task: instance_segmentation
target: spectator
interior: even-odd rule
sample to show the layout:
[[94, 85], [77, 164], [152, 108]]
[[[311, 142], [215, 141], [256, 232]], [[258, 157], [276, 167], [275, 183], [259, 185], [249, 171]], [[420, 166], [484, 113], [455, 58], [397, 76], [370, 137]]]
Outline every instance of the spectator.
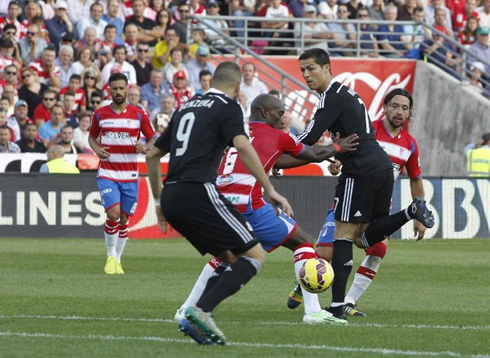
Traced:
[[134, 68], [130, 63], [126, 61], [127, 55], [127, 51], [125, 45], [118, 45], [113, 51], [113, 60], [104, 66], [101, 74], [102, 78], [102, 83], [106, 84], [108, 81], [112, 67], [116, 64], [120, 65], [122, 69], [122, 73], [125, 74], [128, 79], [129, 84], [136, 84], [137, 82], [136, 76], [136, 72]]
[[478, 22], [477, 18], [471, 16], [467, 18], [466, 24], [464, 30], [459, 33], [458, 37], [459, 41], [465, 48], [469, 48], [471, 45], [475, 43], [477, 35], [478, 23]]
[[[18, 77], [19, 71], [16, 65], [10, 64], [5, 67], [5, 68], [3, 72], [4, 77], [3, 81], [0, 81], [1, 85], [3, 82], [3, 86], [8, 85], [12, 85], [14, 88], [17, 94], [18, 94], [18, 90], [19, 86], [18, 81]], [[4, 89], [0, 87], [0, 95], [2, 94], [3, 90]]]
[[55, 61], [55, 64], [59, 67], [60, 71], [60, 87], [62, 88], [68, 86], [70, 79], [75, 72], [75, 70], [72, 62], [74, 55], [74, 51], [72, 46], [66, 45], [61, 45], [60, 50], [59, 48], [58, 56]]
[[146, 111], [146, 109], [141, 103], [141, 89], [136, 85], [128, 88], [128, 103], [139, 108], [145, 111]]
[[[368, 11], [371, 18], [376, 21], [384, 20], [384, 4], [383, 0], [373, 0], [373, 1], [372, 5], [368, 7]], [[378, 25], [374, 26], [377, 30]]]
[[79, 47], [77, 57], [77, 61], [73, 63], [73, 70], [74, 74], [83, 75], [84, 72], [90, 70], [95, 72], [97, 80], [98, 81], [100, 74], [100, 70], [98, 66], [94, 61], [94, 54], [93, 49], [89, 46], [84, 46], [80, 48]]
[[[356, 53], [352, 50], [355, 46], [356, 35], [354, 25], [349, 23], [329, 23], [328, 27], [332, 34], [332, 47], [331, 51], [333, 51], [335, 55], [352, 56]], [[350, 17], [350, 12], [345, 4], [339, 4], [338, 7], [337, 18], [340, 20], [346, 20]]]
[[30, 24], [26, 33], [26, 37], [19, 41], [19, 46], [21, 53], [21, 57], [25, 65], [39, 58], [47, 46], [47, 44], [45, 40], [39, 36], [40, 31], [38, 26], [34, 24]]
[[2, 98], [4, 98], [8, 99], [9, 104], [7, 108], [9, 112], [9, 115], [13, 114], [13, 111], [14, 105], [18, 99], [17, 91], [15, 88], [12, 84], [4, 84], [3, 87]]
[[315, 8], [315, 15], [319, 13], [319, 10], [315, 3], [313, 2], [310, 4], [308, 0], [291, 0], [288, 2], [288, 6], [290, 10], [290, 11], [295, 18], [303, 18], [304, 16], [306, 6], [310, 5]]
[[165, 64], [170, 60], [170, 51], [179, 45], [179, 38], [175, 29], [170, 26], [166, 31], [165, 35], [163, 40], [157, 43], [154, 49], [153, 63], [153, 68], [158, 69], [162, 69]]
[[53, 47], [46, 47], [42, 53], [41, 58], [28, 64], [37, 74], [39, 80], [51, 88], [58, 90], [60, 89], [60, 70], [59, 66], [55, 64], [56, 57], [56, 53]]
[[89, 154], [93, 154], [93, 150], [90, 148], [88, 140], [89, 134], [89, 130], [92, 116], [91, 112], [85, 111], [80, 113], [79, 118], [79, 126], [73, 130], [73, 143], [81, 153]]
[[73, 48], [74, 48], [75, 43], [76, 39], [74, 34], [72, 33], [67, 32], [61, 34], [61, 40], [60, 45], [67, 45]]
[[73, 132], [74, 128], [69, 124], [66, 124], [60, 131], [60, 139], [59, 144], [63, 149], [65, 152], [65, 154], [76, 154], [81, 153], [81, 150], [74, 146], [73, 141]]
[[451, 14], [450, 10], [445, 6], [443, 4], [443, 0], [432, 0], [430, 5], [425, 6], [424, 11], [425, 22], [428, 24], [433, 24], [435, 21], [435, 15], [436, 15], [435, 11], [438, 7], [439, 8], [443, 9], [446, 14], [445, 21], [446, 19], [446, 27], [450, 29], [452, 29], [452, 25]]
[[[231, 6], [230, 10], [232, 15], [238, 17], [247, 17], [254, 16], [256, 11], [255, 6], [257, 0], [231, 0]], [[238, 40], [243, 42], [243, 40], [245, 33], [245, 21], [236, 19], [234, 22], [236, 29]]]
[[433, 25], [431, 26], [435, 27], [439, 27], [444, 34], [450, 37], [455, 37], [451, 28], [447, 27], [446, 16], [446, 12], [441, 8], [437, 8], [435, 11], [435, 21]]
[[155, 37], [155, 41], [158, 42], [162, 40], [163, 40], [165, 34], [167, 29], [171, 24], [172, 15], [168, 9], [163, 9], [158, 12], [156, 19], [156, 22], [157, 26], [152, 30], [151, 30], [149, 34]]
[[73, 92], [75, 96], [75, 102], [73, 106], [73, 111], [86, 111], [86, 97], [85, 92], [82, 87], [82, 80], [80, 75], [73, 74], [70, 78], [69, 85], [61, 89], [59, 93], [59, 100], [63, 101], [64, 94], [68, 92]]
[[[261, 26], [264, 30], [264, 36], [267, 38], [273, 38], [274, 40], [269, 41], [269, 46], [280, 47], [285, 47], [286, 43], [283, 41], [279, 41], [279, 39], [287, 37], [290, 35], [282, 31], [288, 29], [288, 22], [282, 21], [278, 21], [268, 22], [263, 21]], [[281, 3], [281, 0], [270, 0], [270, 4], [267, 8], [265, 16], [266, 19], [281, 18], [288, 18], [293, 16], [290, 13], [289, 8], [285, 5]], [[283, 54], [283, 50], [277, 49], [269, 51], [273, 54]]]
[[159, 107], [161, 99], [164, 94], [168, 93], [168, 88], [164, 81], [163, 74], [160, 70], [152, 70], [150, 77], [150, 82], [142, 86], [140, 91], [141, 95], [141, 103], [145, 109], [147, 113], [151, 113], [154, 109]]
[[337, 19], [337, 13], [338, 9], [337, 0], [326, 0], [328, 1], [323, 1], [319, 3], [318, 8], [319, 6], [319, 11], [321, 16], [326, 19]]
[[103, 96], [102, 92], [97, 90], [97, 91], [92, 92], [90, 99], [87, 99], [87, 110], [94, 111], [99, 108], [101, 107], [103, 100]]
[[53, 145], [47, 152], [47, 163], [43, 164], [40, 169], [40, 173], [47, 174], [79, 174], [80, 172], [78, 168], [74, 165], [68, 162], [63, 158], [65, 153], [64, 149], [59, 145]]
[[136, 59], [137, 51], [137, 44], [139, 43], [139, 39], [140, 35], [138, 31], [138, 27], [135, 23], [131, 23], [126, 25], [124, 30], [125, 38], [125, 42], [124, 44], [126, 48], [127, 56], [127, 61], [132, 62]]
[[181, 106], [183, 104], [193, 97], [194, 93], [193, 88], [187, 85], [187, 79], [185, 74], [182, 70], [175, 73], [173, 81], [169, 88], [171, 93], [175, 99], [175, 109], [178, 110]]
[[67, 0], [67, 10], [69, 18], [72, 24], [77, 24], [81, 19], [90, 17], [91, 13], [91, 6], [96, 1], [92, 0]]
[[153, 47], [156, 43], [156, 37], [151, 35], [150, 33], [157, 25], [155, 21], [149, 18], [144, 16], [145, 4], [143, 0], [134, 0], [132, 4], [133, 15], [126, 20], [124, 30], [126, 32], [127, 25], [134, 24], [139, 32], [139, 40], [147, 42]]
[[[282, 123], [282, 127], [281, 129], [286, 132], [288, 132], [297, 136], [303, 132], [303, 128], [298, 128], [294, 126], [293, 125], [292, 121], [293, 123], [292, 113], [289, 111], [285, 111], [282, 117], [281, 118]], [[363, 7], [359, 7], [356, 15], [358, 18], [359, 14], [359, 10], [364, 9], [367, 13], [367, 9]]]
[[[156, 118], [157, 114], [165, 114], [168, 118], [168, 119], [165, 124], [161, 124], [161, 125], [165, 125], [165, 129], [168, 124], [168, 122], [172, 117], [175, 110], [175, 97], [171, 94], [166, 94], [162, 96], [159, 108], [156, 109], [151, 112], [150, 117], [153, 124]], [[158, 126], [154, 126], [155, 130]]]
[[14, 56], [15, 47], [13, 42], [9, 39], [2, 39], [1, 42], [0, 47], [1, 45], [0, 54], [0, 74], [2, 74], [3, 73], [6, 66], [11, 64], [15, 65], [16, 68], [20, 68], [22, 63], [23, 62], [18, 62], [16, 58]]
[[490, 28], [490, 0], [483, 0], [483, 6], [478, 7], [476, 10], [478, 12], [479, 22], [479, 26], [486, 28]]
[[32, 122], [26, 124], [25, 129], [24, 127], [22, 138], [16, 142], [20, 149], [22, 153], [46, 153], [47, 150], [44, 144], [37, 140], [38, 134], [38, 129], [36, 125]]
[[137, 79], [137, 83], [140, 87], [149, 82], [150, 78], [150, 74], [153, 69], [152, 65], [148, 61], [149, 45], [141, 41], [137, 46], [137, 53], [136, 58], [131, 64], [135, 70]]
[[346, 6], [349, 11], [349, 19], [356, 19], [357, 17], [357, 11], [360, 6], [364, 6], [363, 5], [359, 0], [351, 0], [345, 3]]
[[460, 33], [464, 31], [466, 27], [468, 18], [473, 16], [478, 22], [479, 15], [476, 11], [477, 4], [477, 0], [466, 0], [466, 3], [464, 7], [460, 7], [455, 9], [452, 20], [453, 28], [456, 33]]
[[[206, 42], [216, 49], [220, 52], [226, 53], [230, 52], [225, 47], [226, 43], [224, 38], [222, 35], [208, 27], [208, 25], [221, 30], [225, 35], [229, 35], [228, 25], [226, 21], [222, 19], [207, 19], [202, 22], [207, 26], [204, 28], [205, 34]], [[207, 16], [220, 16], [219, 9], [219, 3], [213, 0], [209, 0], [206, 6]]]
[[[36, 20], [35, 17], [39, 18], [43, 20], [42, 14], [42, 10], [39, 4], [36, 2], [30, 1], [25, 7], [25, 16], [26, 18], [21, 22], [22, 26], [26, 29], [27, 28], [32, 24], [34, 24]], [[45, 30], [44, 25], [41, 25], [39, 28], [41, 34], [39, 35], [44, 38], [43, 30]]]
[[18, 41], [26, 34], [22, 31], [26, 32], [25, 31], [21, 23], [16, 18], [22, 13], [22, 9], [17, 1], [10, 1], [8, 5], [8, 9], [7, 13], [5, 17], [0, 17], [0, 29], [5, 37], [5, 30], [6, 32], [5, 25], [13, 25], [16, 31], [15, 38]]
[[[320, 42], [319, 40], [324, 40], [331, 39], [332, 35], [329, 30], [327, 26], [324, 22], [318, 22], [312, 21], [317, 18], [317, 11], [314, 5], [306, 5], [304, 8], [304, 12], [303, 16], [305, 19], [312, 20], [311, 22], [299, 22], [295, 24], [294, 31], [294, 36], [298, 38], [302, 36], [304, 47], [318, 47], [327, 50], [328, 48], [328, 42], [324, 41]], [[296, 47], [301, 47], [302, 42], [298, 40]]]
[[[42, 103], [43, 94], [49, 88], [44, 84], [37, 79], [37, 75], [34, 70], [28, 67], [24, 67], [21, 72], [21, 78], [23, 86], [21, 86], [18, 92], [19, 94], [19, 98], [29, 103], [28, 117], [35, 119], [34, 114], [35, 109]], [[41, 122], [44, 123], [44, 118]]]
[[35, 124], [39, 127], [51, 119], [51, 109], [56, 103], [57, 92], [51, 89], [47, 89], [43, 94], [42, 99], [42, 103], [37, 106], [34, 111], [33, 118]]
[[18, 141], [22, 138], [22, 134], [25, 128], [29, 123], [33, 123], [33, 121], [27, 117], [28, 111], [28, 105], [26, 101], [20, 99], [15, 103], [14, 108], [14, 114], [7, 119], [7, 126], [12, 129], [13, 133], [12, 141]]
[[176, 21], [171, 25], [171, 28], [175, 29], [178, 38], [180, 42], [180, 46], [186, 48], [187, 40], [187, 28], [189, 19], [190, 11], [190, 7], [187, 3], [183, 2], [178, 7], [178, 17]]
[[[405, 54], [406, 49], [404, 44], [402, 40], [402, 36], [404, 33], [404, 29], [402, 25], [396, 24], [383, 24], [378, 27], [378, 31], [379, 35], [377, 37], [381, 51], [380, 52], [382, 56], [389, 57], [399, 57]], [[393, 5], [389, 5], [384, 8], [384, 15], [386, 21], [395, 22], [397, 15], [397, 7]]]
[[413, 11], [412, 17], [412, 21], [417, 23], [413, 25], [404, 25], [404, 33], [401, 37], [401, 39], [404, 43], [407, 49], [407, 53], [406, 57], [416, 59], [422, 59], [421, 50], [421, 44], [427, 39], [432, 37], [431, 33], [426, 27], [422, 26], [424, 19], [424, 10], [420, 7], [416, 7]]
[[463, 81], [463, 86], [464, 86], [475, 92], [479, 94], [482, 94], [484, 89], [482, 84], [480, 81], [481, 77], [484, 72], [485, 68], [484, 64], [480, 62], [475, 62], [471, 65], [470, 70], [470, 78]]
[[108, 24], [115, 26], [116, 30], [116, 37], [114, 41], [118, 46], [124, 43], [122, 38], [124, 22], [121, 18], [117, 17], [120, 10], [120, 5], [119, 0], [107, 0], [107, 12], [102, 16], [102, 20], [103, 20]]
[[[190, 15], [197, 16], [206, 16], [207, 14], [206, 9], [200, 2], [200, 0], [189, 0], [190, 11]], [[195, 20], [191, 21], [193, 27], [194, 26], [199, 22]]]
[[242, 79], [240, 87], [240, 91], [244, 93], [247, 99], [247, 107], [249, 109], [252, 102], [258, 95], [263, 94], [267, 94], [268, 92], [267, 86], [259, 79], [256, 71], [255, 64], [248, 62], [243, 65], [242, 70]]
[[[85, 99], [86, 97], [87, 101], [92, 98], [92, 94], [97, 91], [101, 90], [97, 82], [97, 73], [91, 69], [87, 69], [82, 75], [83, 82], [82, 83], [82, 88], [85, 94]], [[92, 107], [87, 104], [87, 109], [92, 109], [90, 108]]]
[[[360, 53], [361, 57], [370, 57], [374, 58], [379, 57], [379, 49], [378, 44], [376, 38], [372, 32], [375, 32], [374, 28], [367, 23], [362, 23], [360, 26]], [[369, 13], [366, 7], [360, 7], [357, 12], [357, 20], [362, 21], [370, 21]]]
[[[469, 50], [475, 54], [482, 59], [490, 59], [490, 48], [488, 43], [490, 31], [490, 28], [485, 28], [479, 27], [477, 31], [477, 40], [474, 44], [469, 47]], [[471, 66], [474, 62], [478, 62], [480, 60], [470, 55], [468, 57], [468, 62]], [[484, 75], [490, 75], [490, 67], [486, 65], [484, 71]]]
[[147, 10], [147, 17], [155, 21], [156, 21], [159, 12], [165, 9], [166, 5], [164, 1], [165, 0], [149, 0], [148, 5], [148, 7], [144, 10]]
[[103, 7], [100, 3], [96, 2], [90, 6], [90, 16], [84, 17], [80, 19], [77, 23], [76, 30], [79, 38], [82, 38], [85, 34], [85, 30], [90, 27], [93, 27], [96, 31], [96, 36], [98, 40], [103, 40], [103, 36], [104, 30], [108, 23], [102, 19], [104, 11]]
[[[423, 46], [423, 51], [427, 56], [427, 61], [435, 65], [440, 68], [444, 71], [459, 79], [459, 76], [457, 64], [460, 60], [456, 55], [456, 51], [450, 42], [447, 41], [441, 36], [438, 33], [434, 32], [431, 39], [426, 39]], [[443, 30], [442, 28], [439, 30]]]
[[200, 28], [194, 28], [192, 31], [192, 39], [193, 39], [192, 43], [189, 47], [189, 56], [192, 60], [196, 58], [196, 53], [200, 45], [206, 45], [205, 41], [204, 40], [205, 36], [205, 32], [204, 29]]
[[202, 70], [199, 74], [200, 87], [197, 91], [196, 89], [196, 94], [199, 94], [204, 95], [211, 87], [211, 83], [212, 75], [210, 71], [206, 70]]
[[[11, 141], [11, 130], [4, 124], [0, 126], [0, 153], [20, 153], [21, 151], [19, 146], [15, 143]], [[0, 111], [2, 111], [2, 108], [0, 108]]]
[[200, 46], [196, 52], [197, 56], [195, 60], [190, 60], [186, 65], [187, 71], [189, 75], [189, 80], [188, 84], [195, 90], [200, 89], [199, 76], [200, 71], [205, 69], [209, 71], [214, 75], [215, 67], [210, 61], [210, 52], [208, 46]]
[[67, 5], [66, 1], [62, 0], [57, 0], [55, 7], [55, 16], [45, 23], [46, 28], [48, 32], [49, 38], [51, 43], [56, 45], [57, 47], [61, 41], [62, 35], [68, 33], [73, 33], [74, 29], [72, 24], [69, 19], [67, 12]]
[[183, 61], [184, 59], [184, 52], [182, 48], [178, 47], [171, 50], [171, 61], [165, 64], [162, 71], [164, 76], [165, 83], [172, 83], [174, 75], [177, 71], [184, 71], [188, 79], [189, 75]]
[[242, 90], [240, 90], [237, 97], [237, 101], [239, 104], [241, 108], [246, 128], [246, 132], [248, 133], [248, 123], [250, 119], [250, 115], [251, 111], [250, 104], [248, 101], [247, 96]]
[[80, 48], [86, 46], [91, 48], [94, 57], [94, 61], [98, 61], [100, 55], [101, 49], [101, 45], [102, 41], [97, 37], [97, 30], [93, 27], [90, 26], [84, 29], [83, 37], [75, 44], [75, 48]]
[[490, 175], [490, 133], [485, 133], [476, 143], [467, 145], [464, 149], [467, 160], [467, 170], [470, 177], [475, 177], [488, 178]]
[[40, 3], [44, 20], [48, 21], [48, 20], [52, 19], [55, 15], [55, 4], [56, 0], [43, 0], [45, 1], [40, 1]]
[[411, 21], [413, 17], [413, 12], [417, 4], [416, 5], [416, 0], [405, 0], [404, 4], [400, 5], [401, 4], [398, 5], [397, 18], [398, 21]]
[[275, 97], [280, 100], [282, 100], [282, 98], [280, 97], [282, 97], [280, 92], [279, 91], [275, 89], [271, 89], [268, 93], [270, 95]]
[[106, 64], [112, 60], [112, 53], [113, 49], [117, 46], [116, 40], [117, 36], [117, 29], [113, 24], [108, 24], [104, 30], [104, 39], [101, 44], [100, 54], [99, 59], [102, 68]]
[[3, 40], [9, 40], [13, 43], [14, 49], [13, 55], [12, 55], [19, 64], [22, 64], [23, 62], [19, 45], [19, 43], [16, 37], [17, 31], [18, 31], [15, 25], [9, 23], [4, 26], [3, 31]]
[[61, 102], [63, 109], [65, 117], [65, 123], [70, 125], [74, 128], [78, 127], [78, 117], [76, 111], [72, 109], [75, 105], [75, 93], [71, 91], [67, 91], [63, 96], [63, 100]]
[[61, 128], [65, 125], [64, 120], [65, 122], [63, 108], [60, 104], [55, 104], [51, 109], [51, 119], [43, 124], [39, 128], [39, 136], [41, 140], [48, 149], [52, 146], [58, 143], [60, 139], [60, 134]]

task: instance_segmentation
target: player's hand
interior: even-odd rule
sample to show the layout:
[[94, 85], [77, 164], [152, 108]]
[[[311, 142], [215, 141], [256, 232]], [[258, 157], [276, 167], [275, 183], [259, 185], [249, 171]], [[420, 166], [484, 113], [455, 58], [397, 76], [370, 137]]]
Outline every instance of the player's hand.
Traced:
[[167, 232], [168, 224], [162, 212], [161, 207], [160, 205], [156, 205], [155, 208], [156, 215], [158, 220], [157, 225], [160, 230], [163, 234], [166, 234]]
[[139, 141], [137, 141], [135, 145], [136, 152], [139, 153], [143, 154], [147, 154], [148, 150], [148, 149], [144, 144]]
[[333, 163], [329, 164], [328, 169], [331, 174], [335, 176], [339, 174], [340, 174], [341, 170], [342, 163], [338, 160], [335, 160]]
[[280, 212], [278, 209], [279, 205], [280, 206], [283, 212], [289, 217], [293, 217], [294, 215], [292, 208], [287, 199], [278, 193], [273, 189], [267, 193], [271, 202], [272, 206], [273, 205], [277, 215], [279, 216]]
[[333, 142], [338, 144], [340, 147], [340, 153], [344, 153], [351, 152], [357, 150], [357, 148], [359, 144], [359, 137], [357, 134], [353, 134], [345, 138], [340, 138], [340, 134], [336, 133], [335, 137], [333, 138]]
[[110, 155], [109, 151], [108, 153], [109, 147], [98, 147], [100, 148], [96, 148], [94, 151], [97, 156], [102, 159], [107, 159]]
[[414, 236], [417, 240], [418, 241], [423, 239], [425, 235], [426, 227], [421, 223], [419, 221], [415, 220], [414, 223]]

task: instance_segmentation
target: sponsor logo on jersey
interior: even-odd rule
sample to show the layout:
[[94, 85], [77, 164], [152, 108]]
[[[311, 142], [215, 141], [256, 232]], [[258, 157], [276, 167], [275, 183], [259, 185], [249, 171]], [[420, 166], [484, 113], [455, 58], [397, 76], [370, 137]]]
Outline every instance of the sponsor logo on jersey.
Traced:
[[106, 132], [104, 136], [107, 139], [130, 139], [131, 137], [129, 133], [127, 132], [116, 132], [108, 131], [110, 132]]
[[240, 199], [240, 196], [226, 196], [226, 198], [229, 202], [233, 204], [235, 203], [239, 203]]
[[216, 182], [218, 186], [223, 185], [227, 185], [232, 183], [234, 179], [232, 175], [222, 175], [217, 178]]
[[353, 266], [353, 260], [351, 260], [347, 262], [343, 265], [346, 266]]
[[359, 212], [361, 211], [357, 211], [354, 215], [354, 217], [360, 217], [363, 215]]
[[109, 193], [112, 192], [112, 188], [108, 188], [101, 191], [101, 196]]

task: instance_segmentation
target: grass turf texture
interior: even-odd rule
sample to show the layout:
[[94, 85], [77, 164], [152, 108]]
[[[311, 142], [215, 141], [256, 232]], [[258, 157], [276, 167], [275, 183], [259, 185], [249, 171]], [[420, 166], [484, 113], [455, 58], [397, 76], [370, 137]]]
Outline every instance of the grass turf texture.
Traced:
[[[175, 311], [187, 297], [206, 260], [184, 240], [134, 241], [128, 243], [123, 260], [125, 275], [107, 275], [103, 273], [105, 248], [103, 240], [71, 239], [0, 239], [0, 357], [157, 357], [193, 357], [202, 356], [225, 357], [248, 356], [271, 357], [308, 356], [362, 357], [397, 356], [490, 356], [490, 288], [488, 276], [490, 257], [490, 240], [428, 240], [420, 242], [392, 241], [378, 276], [358, 305], [369, 316], [365, 318], [350, 318], [348, 326], [310, 326], [301, 324], [303, 306], [291, 312], [286, 306], [287, 294], [293, 288], [292, 252], [282, 248], [267, 256], [268, 261], [260, 274], [243, 290], [221, 304], [214, 313], [216, 321], [231, 343], [226, 346], [200, 347], [177, 331], [177, 323], [172, 320]], [[329, 291], [321, 295], [322, 306], [329, 303], [330, 295]], [[363, 252], [355, 248], [356, 266], [362, 260]]]

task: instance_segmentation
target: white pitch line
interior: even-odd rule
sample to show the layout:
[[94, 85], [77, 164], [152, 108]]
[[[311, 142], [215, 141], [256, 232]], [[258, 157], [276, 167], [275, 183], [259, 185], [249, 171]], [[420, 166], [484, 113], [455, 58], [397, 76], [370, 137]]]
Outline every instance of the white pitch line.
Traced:
[[[364, 353], [372, 353], [384, 355], [421, 356], [437, 357], [441, 356], [448, 357], [490, 358], [490, 355], [464, 355], [450, 351], [433, 352], [408, 350], [410, 351], [382, 348], [370, 348], [342, 347], [322, 345], [281, 344], [263, 343], [229, 342], [228, 346], [259, 348], [290, 349], [296, 349], [330, 351]], [[85, 336], [73, 335], [65, 335], [45, 333], [7, 332], [0, 332], [0, 337], [4, 336], [9, 337], [40, 338], [73, 339], [106, 340], [125, 340], [148, 341], [173, 343], [196, 344], [192, 341], [187, 339], [180, 339], [149, 336], [145, 337], [117, 336], [110, 335], [106, 336], [102, 335], [89, 335]]]
[[[143, 318], [97, 317], [71, 316], [57, 316], [51, 315], [47, 316], [29, 315], [0, 315], [0, 319], [34, 319], [57, 320], [75, 320], [85, 321], [89, 320], [96, 321], [105, 321], [148, 322], [171, 323], [176, 323], [176, 321], [172, 319], [154, 318]], [[349, 323], [346, 327], [388, 328], [426, 329], [445, 330], [475, 330], [477, 331], [490, 330], [490, 325], [484, 326], [461, 326], [439, 325], [424, 325], [402, 324], [388, 324], [366, 323]], [[275, 322], [259, 321], [255, 324], [262, 325], [283, 325], [287, 326], [296, 325], [305, 325], [300, 322]], [[231, 324], [243, 324], [243, 322], [225, 320], [224, 323]]]

